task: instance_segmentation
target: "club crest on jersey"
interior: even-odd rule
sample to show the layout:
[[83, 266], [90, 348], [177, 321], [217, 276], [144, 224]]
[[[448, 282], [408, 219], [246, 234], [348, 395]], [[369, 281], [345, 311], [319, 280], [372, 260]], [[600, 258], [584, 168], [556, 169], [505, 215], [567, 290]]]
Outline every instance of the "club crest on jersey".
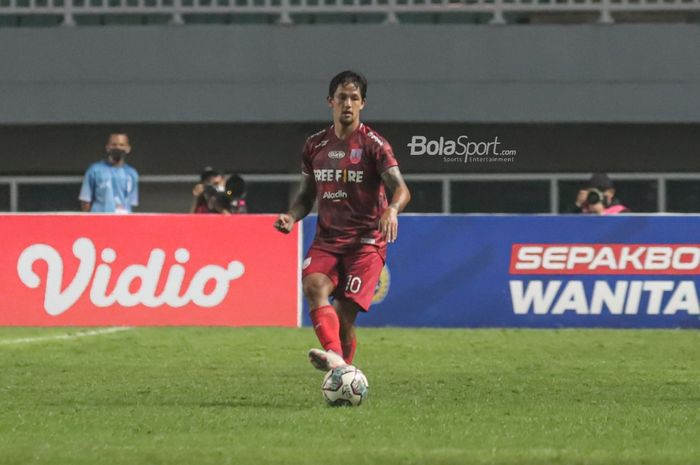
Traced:
[[357, 149], [352, 149], [350, 154], [350, 158], [349, 158], [351, 163], [357, 163], [361, 160], [363, 153], [363, 149], [359, 148]]
[[341, 159], [345, 157], [345, 152], [343, 151], [329, 151], [328, 153], [328, 157], [331, 159]]

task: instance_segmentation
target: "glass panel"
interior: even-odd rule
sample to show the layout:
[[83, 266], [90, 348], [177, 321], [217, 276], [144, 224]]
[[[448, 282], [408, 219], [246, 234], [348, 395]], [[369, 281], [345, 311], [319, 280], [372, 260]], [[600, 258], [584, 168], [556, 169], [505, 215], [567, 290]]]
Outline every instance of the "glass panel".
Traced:
[[188, 213], [193, 201], [192, 190], [194, 186], [195, 182], [189, 183], [182, 183], [170, 182], [166, 183], [154, 182], [148, 183], [141, 181], [139, 184], [139, 191], [140, 205], [134, 209], [135, 212], [154, 213]]
[[299, 185], [298, 182], [291, 183], [287, 182], [247, 182], [247, 195], [246, 200], [249, 213], [282, 213], [287, 211], [290, 205], [291, 199], [290, 193], [294, 192], [294, 196]]
[[407, 181], [411, 194], [411, 200], [405, 211], [411, 213], [442, 213], [442, 182], [423, 182]]
[[658, 206], [657, 202], [658, 194], [658, 183], [654, 180], [630, 181], [624, 180], [622, 181], [615, 181], [616, 195], [620, 200], [622, 204], [626, 205], [633, 213], [653, 213], [658, 212]]
[[667, 181], [666, 185], [667, 201], [667, 211], [681, 213], [696, 213], [700, 212], [700, 180], [689, 180], [687, 181]]
[[23, 212], [75, 211], [80, 211], [80, 207], [78, 197], [80, 189], [80, 183], [70, 183], [68, 184], [20, 184], [18, 187], [18, 211]]
[[0, 184], [0, 211], [6, 212], [10, 212], [10, 188], [9, 184]]

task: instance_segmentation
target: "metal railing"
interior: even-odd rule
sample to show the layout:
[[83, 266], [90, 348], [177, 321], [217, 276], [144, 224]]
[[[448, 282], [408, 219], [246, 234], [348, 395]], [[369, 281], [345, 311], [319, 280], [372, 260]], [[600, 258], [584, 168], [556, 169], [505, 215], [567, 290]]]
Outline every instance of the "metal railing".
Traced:
[[[407, 182], [436, 182], [441, 184], [441, 210], [435, 213], [453, 213], [451, 192], [453, 183], [466, 181], [513, 182], [533, 181], [548, 182], [549, 190], [549, 213], [559, 213], [559, 191], [561, 182], [576, 181], [585, 181], [590, 176], [583, 173], [535, 173], [531, 174], [408, 174], [404, 176]], [[668, 211], [666, 186], [668, 181], [700, 181], [700, 173], [609, 173], [610, 177], [616, 181], [644, 181], [656, 183], [656, 209], [660, 214]], [[0, 176], [0, 186], [9, 186], [9, 212], [19, 212], [19, 185], [64, 184], [78, 184], [82, 182], [82, 176]], [[163, 183], [182, 183], [186, 193], [193, 184], [199, 181], [199, 175], [145, 175], [140, 177], [140, 185]], [[301, 179], [299, 174], [246, 174], [241, 175], [250, 183], [297, 183]]]
[[401, 23], [401, 13], [464, 13], [489, 15], [491, 24], [504, 24], [508, 14], [529, 13], [589, 13], [597, 15], [599, 23], [613, 23], [613, 13], [624, 12], [700, 12], [700, 0], [3, 0], [0, 4], [0, 15], [58, 15], [62, 17], [62, 24], [68, 26], [76, 25], [76, 15], [167, 15], [171, 24], [185, 24], [187, 14], [261, 14], [275, 16], [279, 24], [293, 24], [295, 14], [351, 14], [355, 15], [374, 14], [383, 15], [386, 23]]

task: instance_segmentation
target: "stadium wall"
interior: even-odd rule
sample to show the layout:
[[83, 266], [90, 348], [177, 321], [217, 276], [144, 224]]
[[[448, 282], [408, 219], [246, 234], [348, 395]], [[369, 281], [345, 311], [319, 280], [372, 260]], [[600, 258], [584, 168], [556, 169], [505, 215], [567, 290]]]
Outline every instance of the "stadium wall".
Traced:
[[[401, 156], [414, 136], [454, 138], [467, 134], [473, 142], [500, 139], [504, 146], [519, 151], [516, 164], [446, 164], [429, 157], [402, 157], [405, 172], [667, 172], [698, 171], [700, 162], [695, 149], [700, 143], [700, 56], [696, 52], [700, 31], [694, 24], [465, 26], [461, 25], [349, 25], [265, 26], [127, 26], [56, 28], [0, 28], [0, 174], [79, 174], [101, 153], [107, 131], [124, 128], [132, 135], [135, 150], [132, 161], [142, 174], [193, 174], [206, 164], [248, 173], [298, 172], [298, 153], [305, 137], [328, 123], [329, 115], [324, 98], [329, 77], [342, 68], [357, 68], [367, 74], [371, 84], [364, 118], [391, 141]], [[351, 43], [331, 38], [353, 37]]]
[[697, 53], [700, 31], [695, 25], [522, 25], [518, 26], [412, 25], [349, 25], [272, 26], [100, 27], [0, 29], [0, 124], [76, 123], [289, 122], [325, 121], [328, 115], [322, 99], [330, 76], [342, 68], [358, 68], [372, 80], [367, 118], [376, 121], [407, 122], [481, 122], [510, 123], [553, 122], [651, 122], [700, 123], [700, 57]]
[[[597, 171], [618, 172], [699, 172], [700, 164], [697, 149], [700, 145], [700, 124], [544, 123], [540, 124], [472, 123], [402, 123], [368, 120], [368, 124], [391, 141], [404, 173], [588, 173]], [[327, 119], [309, 123], [276, 123], [106, 124], [0, 125], [0, 175], [81, 175], [89, 164], [101, 158], [107, 135], [111, 130], [123, 130], [129, 133], [133, 148], [129, 161], [143, 174], [196, 174], [206, 165], [244, 173], [299, 173], [300, 155], [305, 138], [329, 124]], [[431, 140], [455, 140], [464, 136], [475, 142], [499, 141], [499, 147], [518, 152], [511, 163], [445, 163], [442, 157], [426, 155], [410, 156], [409, 144], [416, 135]], [[313, 95], [323, 92], [324, 85], [320, 84]], [[325, 105], [320, 99], [315, 104], [324, 111]]]

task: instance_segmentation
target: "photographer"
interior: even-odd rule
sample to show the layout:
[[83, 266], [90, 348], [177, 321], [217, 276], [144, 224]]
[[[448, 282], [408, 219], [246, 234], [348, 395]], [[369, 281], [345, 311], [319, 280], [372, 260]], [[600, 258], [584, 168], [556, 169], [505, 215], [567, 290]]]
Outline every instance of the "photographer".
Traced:
[[219, 193], [223, 194], [224, 190], [224, 177], [222, 172], [211, 167], [205, 167], [200, 175], [200, 182], [193, 187], [192, 192], [194, 199], [189, 213], [219, 213], [220, 207], [220, 203], [217, 199]]
[[193, 194], [195, 198], [191, 211], [193, 213], [238, 214], [242, 214], [247, 213], [247, 205], [245, 197], [247, 196], [246, 184], [242, 177], [236, 174], [231, 175], [224, 183], [224, 177], [222, 173], [207, 166], [201, 175], [202, 182], [196, 185], [193, 189]]
[[604, 215], [627, 213], [631, 211], [623, 205], [615, 195], [616, 191], [613, 182], [606, 173], [595, 173], [591, 177], [584, 188], [579, 190], [576, 201], [576, 209], [571, 213], [586, 213]]

